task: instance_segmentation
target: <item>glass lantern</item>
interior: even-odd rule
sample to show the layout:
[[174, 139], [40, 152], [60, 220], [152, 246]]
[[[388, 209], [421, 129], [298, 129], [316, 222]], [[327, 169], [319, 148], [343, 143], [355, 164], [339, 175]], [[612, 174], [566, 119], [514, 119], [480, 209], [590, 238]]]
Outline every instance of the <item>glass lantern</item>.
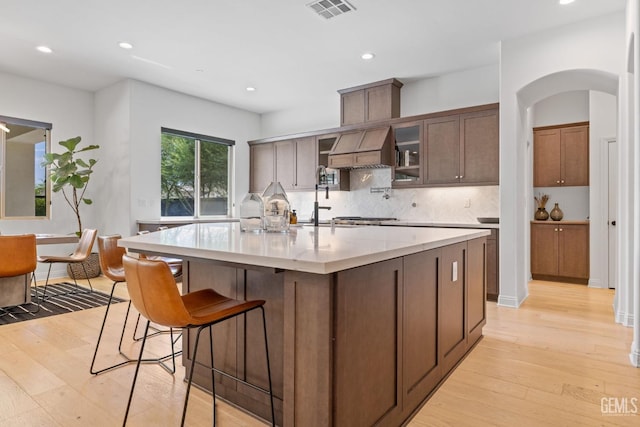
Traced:
[[272, 182], [265, 190], [262, 195], [264, 206], [264, 227], [267, 232], [288, 232], [290, 219], [290, 205], [285, 191], [279, 182]]

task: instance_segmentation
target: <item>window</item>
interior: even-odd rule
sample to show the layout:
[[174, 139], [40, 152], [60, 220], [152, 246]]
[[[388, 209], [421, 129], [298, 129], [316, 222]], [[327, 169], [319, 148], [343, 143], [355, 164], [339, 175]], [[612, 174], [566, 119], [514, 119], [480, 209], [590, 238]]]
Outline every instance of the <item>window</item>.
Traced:
[[229, 208], [230, 180], [233, 141], [166, 128], [161, 128], [161, 217], [201, 217], [229, 215]]
[[4, 116], [0, 116], [0, 218], [13, 218], [17, 219], [34, 218], [49, 218], [50, 186], [47, 179], [47, 169], [42, 166], [43, 157], [50, 149], [50, 136], [51, 124]]

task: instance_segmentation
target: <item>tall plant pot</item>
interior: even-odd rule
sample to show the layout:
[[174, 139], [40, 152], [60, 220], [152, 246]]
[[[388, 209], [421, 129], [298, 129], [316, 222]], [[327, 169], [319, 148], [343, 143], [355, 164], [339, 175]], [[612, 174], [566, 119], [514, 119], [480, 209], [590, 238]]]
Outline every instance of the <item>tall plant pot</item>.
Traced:
[[84, 279], [98, 277], [101, 273], [99, 261], [99, 253], [91, 253], [85, 262], [81, 263], [77, 263], [67, 264], [67, 272], [70, 278], [75, 279]]

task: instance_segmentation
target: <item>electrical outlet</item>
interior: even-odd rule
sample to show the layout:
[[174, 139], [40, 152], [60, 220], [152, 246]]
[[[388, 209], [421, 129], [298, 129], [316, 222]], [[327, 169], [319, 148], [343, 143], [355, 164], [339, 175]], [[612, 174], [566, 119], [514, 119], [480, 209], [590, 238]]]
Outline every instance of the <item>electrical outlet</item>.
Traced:
[[470, 208], [471, 202], [472, 201], [468, 198], [466, 199], [465, 200], [464, 207], [466, 208]]

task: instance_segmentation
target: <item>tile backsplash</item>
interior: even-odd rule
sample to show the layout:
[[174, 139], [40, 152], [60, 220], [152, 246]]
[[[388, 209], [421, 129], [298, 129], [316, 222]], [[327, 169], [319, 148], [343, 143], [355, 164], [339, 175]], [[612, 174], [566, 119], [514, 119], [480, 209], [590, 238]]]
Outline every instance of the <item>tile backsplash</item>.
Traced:
[[[321, 210], [319, 216], [322, 221], [338, 216], [392, 217], [404, 220], [418, 220], [422, 221], [475, 223], [477, 217], [499, 217], [499, 186], [451, 187], [441, 187], [410, 189], [391, 189], [391, 168], [383, 169], [357, 169], [350, 172], [351, 191], [330, 191], [328, 201], [323, 190], [318, 192], [318, 199], [321, 206], [331, 206], [331, 211]], [[287, 194], [292, 208], [296, 210], [300, 220], [310, 220], [315, 198], [315, 192], [291, 192]], [[384, 198], [384, 190], [372, 193], [370, 189], [388, 189], [389, 198]]]

